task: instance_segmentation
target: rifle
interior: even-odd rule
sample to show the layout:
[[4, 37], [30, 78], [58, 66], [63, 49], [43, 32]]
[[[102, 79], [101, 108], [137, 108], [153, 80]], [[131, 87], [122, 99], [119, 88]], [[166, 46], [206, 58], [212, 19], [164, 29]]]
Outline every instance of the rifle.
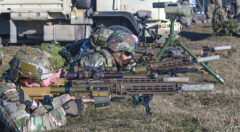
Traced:
[[193, 61], [189, 58], [179, 58], [174, 60], [170, 60], [159, 62], [154, 62], [149, 64], [148, 66], [148, 70], [154, 71], [163, 70], [171, 69], [185, 66], [191, 65], [195, 62]]
[[[46, 96], [58, 95], [65, 93], [90, 93], [90, 97], [94, 100], [95, 106], [98, 110], [110, 106], [109, 99], [110, 92], [115, 94], [126, 95], [131, 95], [144, 94], [141, 96], [139, 96], [141, 100], [136, 100], [135, 96], [133, 96], [133, 103], [135, 107], [138, 101], [142, 101], [146, 109], [147, 115], [151, 115], [149, 103], [153, 95], [163, 93], [171, 94], [181, 92], [179, 91], [186, 92], [206, 92], [213, 91], [214, 87], [212, 84], [179, 84], [175, 82], [163, 82], [158, 78], [152, 78], [144, 76], [124, 76], [121, 78], [109, 78], [96, 80], [92, 79], [73, 80], [67, 81], [69, 80], [60, 79], [63, 81], [60, 83], [58, 83], [51, 87], [34, 87], [30, 88], [26, 87], [20, 87], [28, 94], [35, 99], [42, 99]], [[66, 84], [61, 86], [60, 84]]]
[[[198, 45], [191, 45], [187, 47], [196, 55], [205, 57], [210, 53], [219, 51], [230, 50], [233, 48], [230, 46], [216, 46]], [[175, 47], [168, 47], [165, 51], [163, 55], [163, 58], [170, 57], [181, 57], [185, 55], [189, 55], [181, 48]], [[141, 48], [134, 54], [136, 57], [137, 58], [141, 58], [138, 56], [143, 55], [144, 56], [148, 55], [150, 57], [156, 57], [156, 56], [159, 52], [162, 49], [160, 48], [156, 48], [152, 49], [146, 48]]]
[[196, 56], [197, 55], [204, 56], [202, 57], [208, 56], [209, 53], [221, 51], [230, 50], [233, 48], [230, 46], [211, 46], [213, 47], [207, 46], [202, 46], [202, 50], [201, 51], [200, 49], [200, 54], [197, 54], [199, 51], [199, 49], [193, 48], [192, 47], [192, 51], [196, 53]]
[[198, 61], [204, 62], [205, 61], [209, 61], [219, 59], [219, 56], [213, 56], [211, 57], [206, 57], [203, 59], [198, 59], [197, 61], [193, 61], [192, 59], [188, 57], [184, 57], [173, 60], [169, 60], [158, 62], [153, 62], [149, 64], [143, 65], [145, 66], [140, 65], [129, 67], [129, 66], [121, 68], [120, 71], [123, 73], [117, 72], [113, 73], [93, 72], [77, 72], [79, 68], [76, 66], [74, 69], [75, 72], [69, 72], [65, 75], [66, 79], [70, 80], [79, 79], [85, 79], [92, 78], [96, 79], [107, 78], [122, 78], [124, 74], [125, 75], [130, 74], [135, 74], [146, 73], [150, 71], [151, 71], [151, 74], [156, 74], [160, 75], [164, 74], [168, 74], [171, 76], [177, 76], [176, 73], [184, 73], [191, 72], [195, 72], [198, 70], [195, 68], [186, 68], [186, 66], [192, 65]]
[[158, 70], [154, 72], [155, 74], [160, 75], [167, 74], [173, 77], [177, 77], [177, 73], [185, 73], [192, 72], [196, 72], [199, 70], [195, 68], [191, 68], [183, 67], [181, 68], [174, 68], [166, 70]]

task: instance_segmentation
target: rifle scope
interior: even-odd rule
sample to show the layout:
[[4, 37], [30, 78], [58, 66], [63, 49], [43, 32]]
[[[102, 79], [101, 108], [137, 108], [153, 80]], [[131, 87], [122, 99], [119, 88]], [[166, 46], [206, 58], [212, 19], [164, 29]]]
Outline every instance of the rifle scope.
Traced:
[[166, 18], [169, 19], [173, 17], [180, 16], [184, 16], [188, 17], [192, 15], [192, 8], [188, 5], [181, 5], [180, 3], [166, 2], [157, 2], [153, 3], [153, 8], [165, 8]]

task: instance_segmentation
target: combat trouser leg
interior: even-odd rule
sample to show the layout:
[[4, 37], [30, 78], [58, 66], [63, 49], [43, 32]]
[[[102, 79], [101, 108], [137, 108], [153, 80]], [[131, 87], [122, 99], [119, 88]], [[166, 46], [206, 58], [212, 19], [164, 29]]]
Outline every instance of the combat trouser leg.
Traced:
[[240, 0], [236, 0], [236, 15], [240, 15]]
[[[8, 102], [3, 100], [2, 104], [0, 108], [1, 112], [0, 113], [1, 120], [3, 120], [6, 126], [14, 131], [41, 131], [52, 130], [62, 126], [66, 124], [66, 117], [65, 112], [62, 107], [59, 107], [47, 112], [47, 110], [41, 110], [39, 111], [45, 112], [40, 115], [41, 112], [36, 116], [30, 115], [30, 114], [26, 112], [25, 108], [26, 108], [25, 104], [22, 104], [18, 102]], [[44, 109], [44, 106], [39, 107]]]
[[28, 123], [27, 130], [30, 131], [44, 131], [53, 130], [66, 124], [66, 118], [64, 110], [60, 107], [59, 108], [52, 110], [51, 111], [40, 116], [30, 117], [30, 119]]

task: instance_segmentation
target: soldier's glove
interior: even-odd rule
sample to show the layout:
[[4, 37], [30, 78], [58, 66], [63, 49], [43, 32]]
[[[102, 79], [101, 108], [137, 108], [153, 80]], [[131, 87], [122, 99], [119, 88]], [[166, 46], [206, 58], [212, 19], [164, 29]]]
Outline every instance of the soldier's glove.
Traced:
[[71, 100], [63, 105], [62, 106], [65, 111], [67, 117], [68, 116], [75, 117], [75, 116], [79, 116], [83, 115], [83, 110], [84, 112], [83, 108], [84, 108], [82, 99], [78, 99], [74, 100]]
[[26, 95], [22, 89], [9, 89], [11, 90], [7, 90], [4, 92], [3, 99], [9, 102], [19, 102], [24, 104], [28, 107], [31, 107], [33, 105], [33, 101], [27, 94]]

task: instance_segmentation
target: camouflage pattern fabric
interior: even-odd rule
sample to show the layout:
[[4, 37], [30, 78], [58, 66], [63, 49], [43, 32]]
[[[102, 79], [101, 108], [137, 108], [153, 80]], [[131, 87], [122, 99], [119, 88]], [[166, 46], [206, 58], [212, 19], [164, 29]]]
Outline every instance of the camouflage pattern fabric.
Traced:
[[42, 43], [39, 48], [44, 51], [45, 51], [51, 55], [51, 56], [56, 62], [57, 67], [59, 67], [59, 68], [64, 66], [64, 62], [65, 63], [63, 58], [61, 57], [62, 56], [57, 53], [63, 49], [60, 47], [60, 45], [46, 43]]
[[239, 34], [240, 34], [240, 31], [239, 26], [240, 28], [240, 23], [236, 20], [227, 20], [227, 14], [223, 8], [217, 8], [215, 11], [215, 13], [213, 19], [213, 28], [214, 32], [218, 34], [219, 35], [225, 36], [232, 35], [232, 33]]
[[106, 44], [106, 43], [108, 39], [114, 31], [111, 30], [105, 27], [102, 27], [96, 31], [93, 35], [93, 44], [95, 44], [97, 46], [104, 46], [105, 48]]
[[234, 34], [240, 35], [240, 22], [236, 20], [230, 20], [228, 21], [224, 21], [222, 24], [222, 29], [219, 34], [222, 35], [226, 36]]
[[236, 15], [240, 15], [240, 0], [236, 0]]
[[222, 29], [222, 23], [226, 21], [227, 21], [227, 14], [223, 8], [219, 7], [217, 7], [214, 12], [212, 22], [212, 26], [215, 33], [219, 33]]
[[21, 49], [10, 62], [10, 70], [11, 76], [15, 81], [22, 77], [34, 80], [35, 81], [40, 83], [42, 83], [38, 81], [45, 79], [49, 77], [54, 73], [56, 72], [57, 68], [56, 64], [54, 60], [50, 54], [46, 52], [36, 48], [23, 48], [25, 49]]
[[207, 6], [206, 14], [208, 19], [212, 20], [213, 16], [214, 10], [216, 6], [216, 5], [212, 3]]
[[135, 49], [137, 44], [136, 40], [133, 35], [121, 30], [117, 30], [119, 31], [114, 32], [110, 37], [107, 42], [108, 47], [114, 52], [123, 51], [132, 53]]
[[115, 64], [113, 60], [112, 61], [112, 56], [110, 52], [109, 51], [105, 49], [102, 49], [98, 52], [101, 52], [101, 56], [102, 55], [105, 57], [107, 65], [107, 67], [113, 67], [114, 63]]
[[223, 7], [222, 2], [222, 0], [216, 0], [216, 5], [219, 7]]
[[112, 67], [113, 65], [112, 55], [105, 49], [101, 49], [101, 51], [95, 52], [92, 53], [86, 56], [81, 57], [79, 63], [81, 67], [86, 67], [84, 68], [88, 69], [103, 67]]
[[[72, 63], [71, 64], [71, 68], [69, 69], [73, 69], [73, 67], [78, 67], [78, 71], [87, 70], [92, 70], [96, 69], [101, 68], [107, 69], [112, 67], [115, 66], [115, 62], [111, 54], [113, 52], [125, 51], [126, 52], [133, 52], [137, 46], [137, 37], [131, 34], [124, 31], [120, 30], [114, 32], [104, 27], [99, 29], [99, 31], [93, 35], [93, 41], [96, 43], [94, 52], [90, 51], [89, 51], [80, 57], [81, 58], [76, 60]], [[97, 43], [101, 41], [101, 44]]]
[[[57, 108], [53, 110], [47, 112], [47, 110], [44, 111], [36, 116], [34, 116], [28, 113], [25, 109], [26, 109], [26, 105], [19, 102], [9, 102], [5, 100], [2, 98], [0, 98], [0, 104], [1, 102], [0, 109], [0, 118], [6, 126], [14, 131], [46, 131], [55, 129], [66, 124], [66, 118], [64, 110], [60, 107]], [[1, 88], [1, 95], [5, 90], [9, 89], [16, 88], [14, 84], [12, 83], [1, 83], [0, 90]], [[40, 107], [41, 109], [45, 107]]]

